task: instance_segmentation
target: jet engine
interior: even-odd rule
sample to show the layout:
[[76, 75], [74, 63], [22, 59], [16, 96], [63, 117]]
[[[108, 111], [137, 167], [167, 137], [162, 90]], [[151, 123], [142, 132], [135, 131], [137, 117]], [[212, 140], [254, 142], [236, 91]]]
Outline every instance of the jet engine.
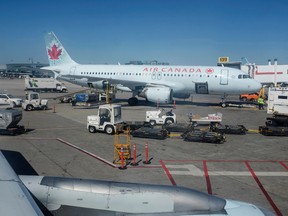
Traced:
[[147, 99], [148, 101], [158, 103], [172, 103], [173, 91], [171, 88], [163, 86], [153, 86], [151, 87], [145, 87], [141, 93], [138, 95], [141, 97], [143, 97]]

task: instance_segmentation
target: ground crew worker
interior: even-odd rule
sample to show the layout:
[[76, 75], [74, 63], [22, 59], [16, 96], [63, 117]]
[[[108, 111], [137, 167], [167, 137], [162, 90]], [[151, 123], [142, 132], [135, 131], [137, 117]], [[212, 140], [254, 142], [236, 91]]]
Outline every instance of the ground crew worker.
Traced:
[[264, 110], [264, 99], [260, 96], [258, 99], [258, 107], [260, 111], [261, 109]]

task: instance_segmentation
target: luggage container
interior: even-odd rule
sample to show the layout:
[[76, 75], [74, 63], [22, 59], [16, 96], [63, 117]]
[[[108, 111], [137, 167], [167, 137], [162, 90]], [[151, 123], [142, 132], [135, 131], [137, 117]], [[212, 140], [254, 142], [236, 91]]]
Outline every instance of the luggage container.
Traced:
[[5, 135], [14, 135], [23, 133], [25, 131], [24, 126], [20, 126], [17, 124], [21, 121], [22, 117], [22, 111], [17, 109], [8, 108], [6, 109], [0, 109], [0, 134]]
[[228, 134], [234, 134], [245, 135], [248, 130], [244, 127], [246, 126], [240, 125], [229, 125], [215, 124], [211, 124], [210, 127], [210, 131], [214, 132], [218, 132]]
[[148, 138], [155, 139], [166, 139], [168, 136], [168, 131], [161, 128], [160, 128], [142, 127], [138, 129], [131, 132], [131, 135], [134, 137]]
[[225, 142], [226, 140], [226, 138], [224, 134], [217, 132], [207, 132], [198, 130], [194, 130], [184, 134], [183, 135], [184, 141], [199, 142], [212, 143], [216, 143], [221, 144]]

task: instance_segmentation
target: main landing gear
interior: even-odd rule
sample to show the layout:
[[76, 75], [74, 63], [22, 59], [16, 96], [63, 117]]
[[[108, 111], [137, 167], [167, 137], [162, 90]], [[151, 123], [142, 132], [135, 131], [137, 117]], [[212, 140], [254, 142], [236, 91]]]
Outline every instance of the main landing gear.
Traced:
[[128, 99], [128, 103], [130, 106], [134, 106], [138, 104], [138, 99], [136, 97], [132, 97]]

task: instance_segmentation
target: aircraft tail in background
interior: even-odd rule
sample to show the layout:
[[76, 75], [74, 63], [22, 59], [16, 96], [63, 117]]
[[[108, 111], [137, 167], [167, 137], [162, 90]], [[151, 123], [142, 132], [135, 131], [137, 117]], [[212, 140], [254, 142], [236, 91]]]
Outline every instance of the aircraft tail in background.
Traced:
[[70, 64], [68, 65], [77, 64], [75, 61], [73, 61], [61, 43], [58, 39], [53, 32], [47, 32], [45, 36], [46, 49], [48, 57], [49, 65], [52, 66], [56, 66]]

